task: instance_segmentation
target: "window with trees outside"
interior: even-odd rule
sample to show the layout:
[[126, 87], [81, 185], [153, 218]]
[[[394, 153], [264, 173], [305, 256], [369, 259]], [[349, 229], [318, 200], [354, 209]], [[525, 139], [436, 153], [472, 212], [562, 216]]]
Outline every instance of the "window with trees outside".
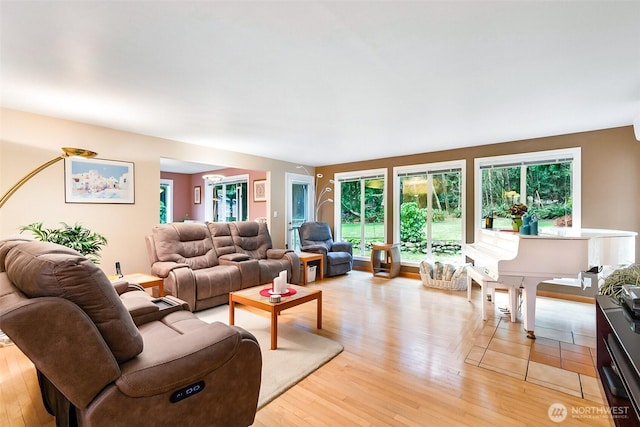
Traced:
[[173, 180], [167, 179], [160, 179], [160, 223], [169, 223], [173, 222]]
[[205, 185], [203, 198], [204, 210], [204, 221], [219, 222], [246, 221], [248, 217], [248, 190], [249, 174], [238, 175], [223, 177], [219, 176], [204, 180]]
[[464, 198], [465, 191], [464, 178], [465, 160], [452, 162], [428, 164], [394, 168], [395, 183], [394, 204], [399, 215], [395, 215], [394, 224], [395, 241], [401, 243], [401, 257], [403, 264], [416, 264], [425, 259], [436, 261], [456, 263], [462, 262], [462, 248], [464, 240]]
[[527, 213], [538, 218], [540, 228], [558, 227], [580, 229], [580, 221], [580, 148], [536, 152], [513, 155], [475, 159], [476, 193], [476, 212], [481, 212], [481, 217], [477, 215], [475, 227], [479, 228], [483, 226], [482, 218], [493, 217], [493, 229], [511, 228], [512, 216], [508, 209], [515, 204], [524, 204], [527, 208]]
[[371, 255], [372, 242], [385, 242], [385, 208], [386, 193], [385, 189], [386, 177], [386, 169], [335, 174], [335, 199], [341, 202], [335, 204], [335, 213], [336, 223], [334, 240], [350, 241], [353, 245], [353, 257], [366, 257]]

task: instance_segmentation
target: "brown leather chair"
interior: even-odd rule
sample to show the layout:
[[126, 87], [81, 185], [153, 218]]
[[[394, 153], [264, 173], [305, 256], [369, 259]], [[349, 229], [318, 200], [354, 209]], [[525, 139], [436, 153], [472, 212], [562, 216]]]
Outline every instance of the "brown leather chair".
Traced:
[[[262, 362], [260, 349], [254, 336], [238, 327], [231, 327], [219, 322], [208, 324], [200, 320], [176, 299], [167, 303], [177, 302], [178, 307], [166, 310], [148, 305], [142, 292], [128, 292], [120, 297], [103, 271], [72, 249], [50, 243], [15, 241], [0, 241], [0, 327], [36, 366], [45, 407], [56, 417], [56, 425], [111, 426], [147, 425], [152, 426], [246, 426], [253, 423], [258, 401]], [[132, 312], [122, 303], [125, 299]]]
[[353, 250], [351, 242], [334, 242], [332, 235], [331, 230], [328, 224], [324, 222], [304, 222], [298, 229], [301, 245], [301, 251], [322, 254], [324, 258], [324, 276], [327, 277], [345, 274], [352, 270], [353, 262]]

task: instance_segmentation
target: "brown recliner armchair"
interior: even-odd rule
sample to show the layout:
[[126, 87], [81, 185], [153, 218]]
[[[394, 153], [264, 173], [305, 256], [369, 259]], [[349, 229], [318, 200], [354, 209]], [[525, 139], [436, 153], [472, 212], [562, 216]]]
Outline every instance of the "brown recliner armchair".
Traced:
[[322, 254], [324, 259], [324, 277], [345, 274], [352, 270], [353, 262], [353, 250], [351, 242], [334, 242], [329, 224], [323, 222], [305, 222], [298, 228], [302, 251]]
[[[0, 327], [36, 366], [45, 407], [56, 417], [56, 425], [109, 426], [152, 425], [219, 426], [248, 426], [254, 421], [259, 394], [262, 360], [258, 343], [249, 332], [217, 322], [210, 324], [201, 321], [188, 310], [158, 310], [156, 315], [144, 310], [134, 315], [136, 322], [105, 274], [85, 257], [66, 247], [44, 242], [0, 241]], [[134, 303], [136, 312], [142, 307]]]

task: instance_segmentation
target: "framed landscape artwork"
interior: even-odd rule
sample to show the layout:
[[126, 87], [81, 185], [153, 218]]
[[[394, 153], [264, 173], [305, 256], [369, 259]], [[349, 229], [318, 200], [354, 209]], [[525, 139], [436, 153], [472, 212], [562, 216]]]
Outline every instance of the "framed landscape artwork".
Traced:
[[266, 201], [266, 180], [254, 180], [254, 192], [253, 194], [254, 202]]
[[91, 159], [69, 157], [65, 159], [65, 202], [70, 203], [98, 203], [121, 204], [135, 204], [134, 171], [134, 163], [128, 162], [98, 159]]
[[194, 186], [194, 204], [201, 204], [201, 195], [202, 187], [200, 186]]

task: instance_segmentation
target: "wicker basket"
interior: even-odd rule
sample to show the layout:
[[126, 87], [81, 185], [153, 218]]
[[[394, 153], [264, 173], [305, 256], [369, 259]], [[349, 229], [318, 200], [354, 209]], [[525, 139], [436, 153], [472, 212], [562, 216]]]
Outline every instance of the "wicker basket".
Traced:
[[423, 286], [433, 288], [458, 291], [463, 291], [467, 289], [467, 278], [466, 269], [469, 264], [466, 264], [456, 267], [453, 275], [450, 280], [434, 279], [429, 272], [433, 269], [426, 268], [429, 261], [421, 261], [420, 268], [420, 274], [423, 284]]

